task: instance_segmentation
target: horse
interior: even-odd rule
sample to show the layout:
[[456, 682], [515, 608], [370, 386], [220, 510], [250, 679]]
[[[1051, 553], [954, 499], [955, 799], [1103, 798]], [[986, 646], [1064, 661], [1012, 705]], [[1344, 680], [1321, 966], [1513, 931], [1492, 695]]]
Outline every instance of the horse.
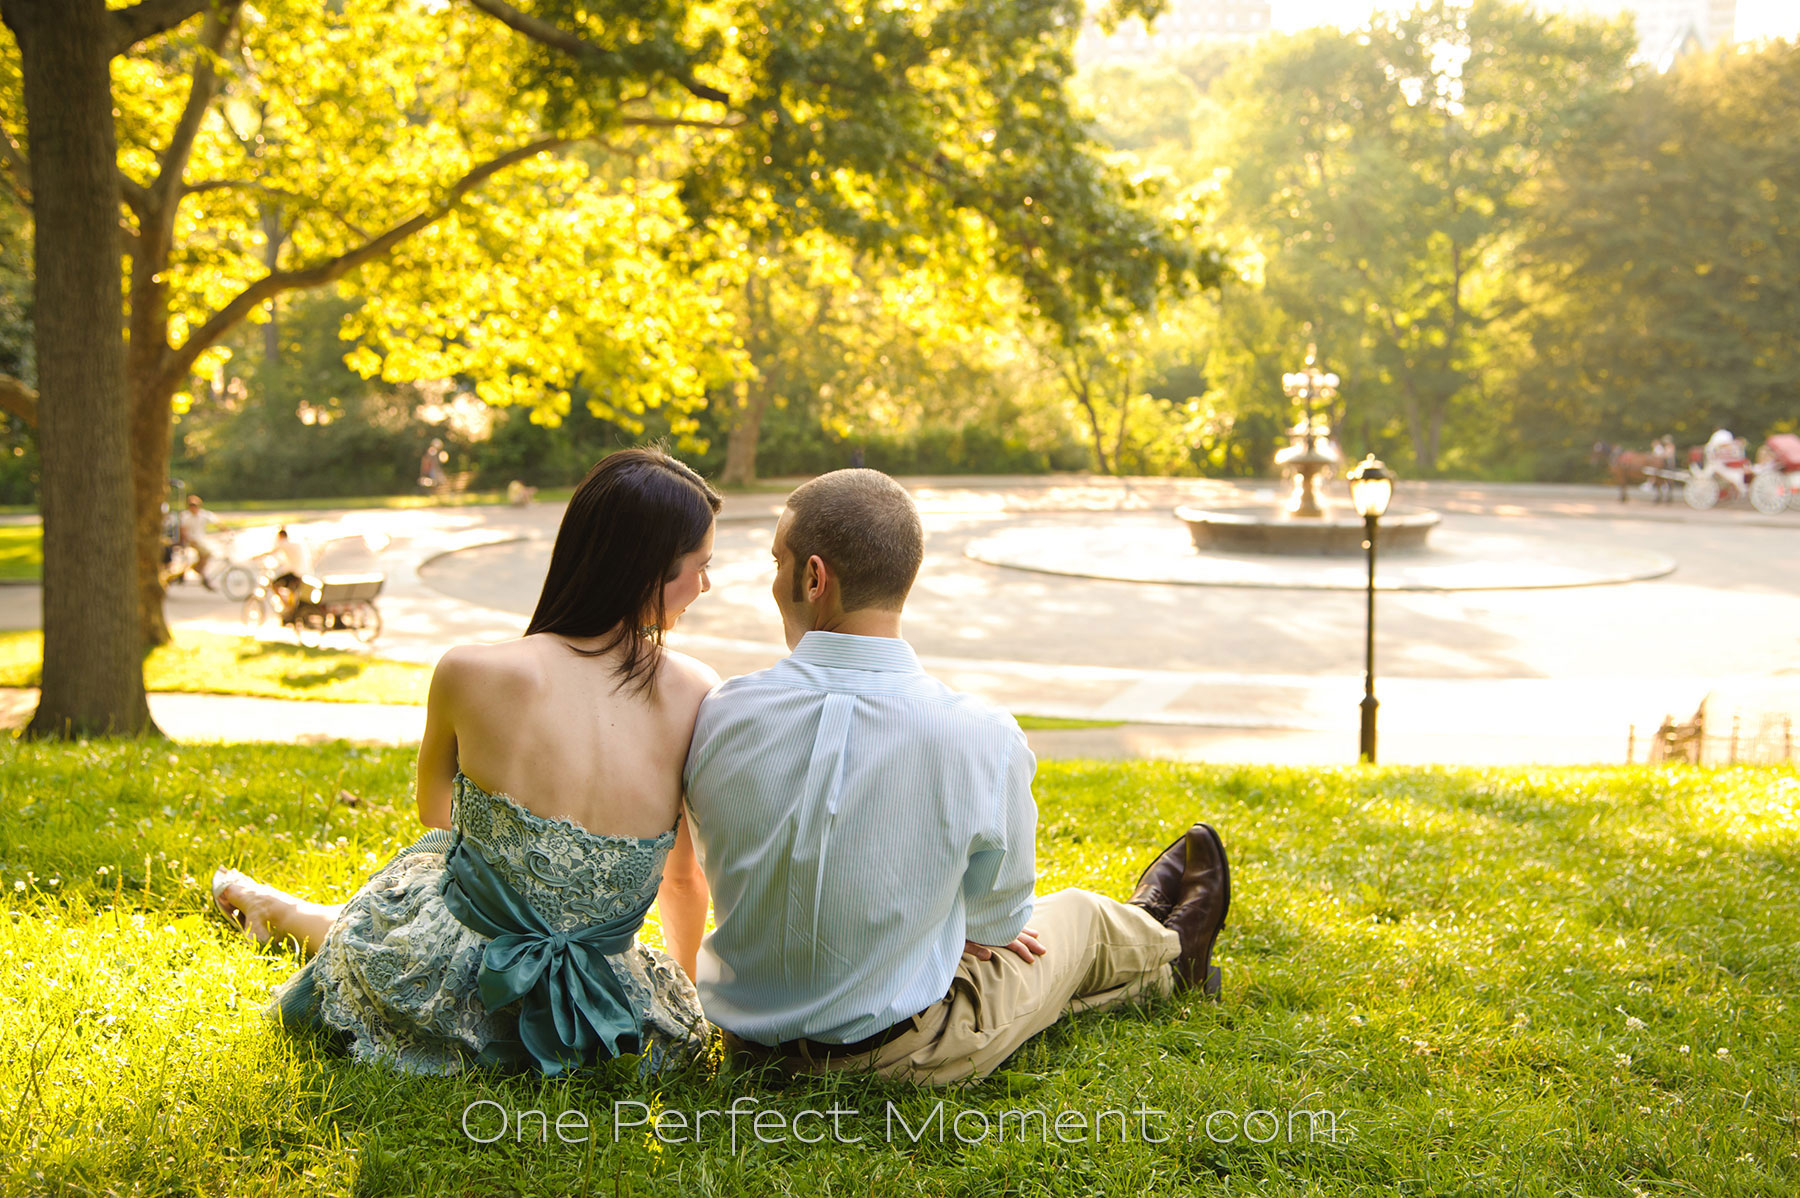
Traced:
[[1605, 467], [1612, 482], [1618, 485], [1620, 502], [1628, 501], [1628, 488], [1634, 483], [1640, 483], [1648, 479], [1654, 484], [1653, 502], [1673, 502], [1673, 485], [1669, 480], [1647, 474], [1648, 469], [1662, 464], [1650, 453], [1626, 449], [1619, 445], [1602, 441], [1595, 443], [1591, 456], [1591, 463]]

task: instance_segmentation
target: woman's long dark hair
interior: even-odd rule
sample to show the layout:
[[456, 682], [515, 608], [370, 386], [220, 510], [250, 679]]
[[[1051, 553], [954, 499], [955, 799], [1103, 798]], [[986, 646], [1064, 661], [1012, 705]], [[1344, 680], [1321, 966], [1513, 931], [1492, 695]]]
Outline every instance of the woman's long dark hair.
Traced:
[[[663, 586], [676, 572], [679, 559], [699, 547], [722, 504], [721, 498], [696, 472], [659, 449], [635, 448], [614, 452], [596, 465], [577, 488], [562, 518], [543, 589], [525, 634], [550, 633], [574, 638], [607, 637], [598, 649], [575, 651], [596, 657], [623, 645], [618, 684], [644, 692], [653, 688], [663, 643]], [[647, 636], [641, 626], [647, 614], [653, 622]]]

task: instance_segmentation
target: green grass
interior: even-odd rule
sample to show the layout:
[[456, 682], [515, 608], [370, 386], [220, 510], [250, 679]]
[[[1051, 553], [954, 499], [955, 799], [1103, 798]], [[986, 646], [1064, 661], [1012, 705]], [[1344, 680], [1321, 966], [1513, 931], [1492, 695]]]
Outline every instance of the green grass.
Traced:
[[35, 525], [0, 525], [0, 580], [37, 580], [42, 576], [42, 527]]
[[[505, 489], [481, 491], [471, 491], [440, 497], [419, 493], [383, 496], [222, 501], [208, 506], [223, 518], [232, 513], [253, 513], [258, 515], [257, 523], [267, 524], [284, 515], [300, 516], [321, 511], [386, 509], [391, 510], [411, 510], [419, 508], [506, 505], [508, 501]], [[566, 503], [573, 493], [574, 487], [546, 488], [539, 489], [536, 499], [538, 503]]]
[[[307, 648], [291, 643], [184, 630], [170, 643], [150, 652], [144, 663], [145, 686], [152, 692], [210, 693], [341, 702], [420, 704], [425, 701], [431, 673], [430, 666], [384, 659], [352, 651], [329, 648]], [[42, 637], [38, 631], [0, 631], [0, 687], [37, 687], [41, 671]]]
[[[1074, 884], [1123, 894], [1149, 854], [1197, 816], [1219, 825], [1231, 852], [1236, 891], [1220, 953], [1227, 989], [1222, 1006], [1179, 999], [1060, 1023], [987, 1081], [937, 1094], [858, 1077], [787, 1084], [706, 1065], [646, 1083], [616, 1067], [570, 1081], [415, 1079], [329, 1058], [269, 1030], [258, 1011], [295, 959], [254, 949], [203, 913], [211, 868], [227, 862], [311, 896], [340, 897], [414, 833], [406, 750], [148, 744], [0, 747], [0, 1039], [0, 1190], [116, 1194], [743, 1194], [1790, 1195], [1800, 1188], [1800, 776], [1789, 770], [1298, 770], [1044, 763], [1039, 772], [1041, 891]], [[687, 1111], [723, 1108], [744, 1095], [790, 1118], [807, 1109], [856, 1108], [844, 1127], [861, 1145], [738, 1142], [656, 1145], [634, 1130], [614, 1142], [608, 1121], [614, 1100]], [[1160, 1145], [1133, 1135], [1065, 1144], [979, 1138], [1006, 1111], [1134, 1111], [1148, 1106]], [[468, 1141], [457, 1125], [466, 1106], [483, 1098], [513, 1110], [584, 1111], [600, 1133], [588, 1144]], [[883, 1139], [886, 1102], [917, 1128], [941, 1098], [975, 1143]], [[1251, 1111], [1275, 1111], [1281, 1131], [1265, 1145], [1243, 1135]], [[1338, 1136], [1313, 1139], [1295, 1111], [1334, 1112]]]

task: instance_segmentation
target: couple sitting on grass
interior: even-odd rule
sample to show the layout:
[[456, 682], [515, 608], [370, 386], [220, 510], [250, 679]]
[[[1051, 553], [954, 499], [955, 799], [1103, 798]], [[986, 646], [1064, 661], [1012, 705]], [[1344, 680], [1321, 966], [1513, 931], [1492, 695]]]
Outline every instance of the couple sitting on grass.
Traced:
[[[1127, 903], [1075, 889], [1034, 898], [1034, 758], [1011, 717], [932, 680], [900, 633], [901, 609], [923, 559], [923, 530], [910, 496], [888, 476], [862, 468], [828, 473], [793, 492], [774, 532], [774, 593], [792, 655], [772, 668], [722, 683], [707, 666], [663, 647], [664, 634], [705, 591], [719, 496], [693, 471], [658, 450], [617, 452], [596, 466], [567, 506], [537, 609], [521, 641], [452, 650], [433, 675], [416, 782], [420, 817], [430, 830], [337, 908], [304, 901], [225, 870], [213, 880], [217, 906], [260, 942], [289, 938], [315, 954], [275, 995], [284, 1024], [323, 1030], [356, 1057], [419, 1073], [452, 1073], [476, 1063], [553, 1075], [623, 1053], [651, 1070], [697, 1056], [717, 1024], [733, 1059], [796, 1072], [855, 1069], [931, 1084], [983, 1076], [1060, 1016], [1178, 987], [1219, 990], [1210, 955], [1230, 899], [1225, 850], [1212, 828], [1197, 823], [1151, 863]], [[636, 943], [634, 934], [657, 902], [668, 955]], [[717, 930], [702, 939], [710, 893]]]

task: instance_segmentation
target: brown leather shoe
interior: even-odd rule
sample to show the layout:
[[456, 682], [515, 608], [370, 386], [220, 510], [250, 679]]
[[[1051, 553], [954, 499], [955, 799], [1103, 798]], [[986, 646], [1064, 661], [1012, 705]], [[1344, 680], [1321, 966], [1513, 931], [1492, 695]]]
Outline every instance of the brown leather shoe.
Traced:
[[1188, 833], [1183, 833], [1155, 859], [1139, 878], [1136, 887], [1127, 902], [1142, 907], [1160, 923], [1165, 922], [1181, 896], [1181, 882], [1186, 863], [1186, 848]]
[[1185, 864], [1182, 876], [1180, 899], [1163, 923], [1180, 937], [1181, 953], [1173, 965], [1179, 987], [1200, 987], [1207, 996], [1216, 996], [1219, 990], [1219, 973], [1210, 960], [1216, 938], [1226, 919], [1230, 898], [1229, 869], [1223, 843], [1214, 829], [1205, 824], [1196, 824], [1185, 836]]

